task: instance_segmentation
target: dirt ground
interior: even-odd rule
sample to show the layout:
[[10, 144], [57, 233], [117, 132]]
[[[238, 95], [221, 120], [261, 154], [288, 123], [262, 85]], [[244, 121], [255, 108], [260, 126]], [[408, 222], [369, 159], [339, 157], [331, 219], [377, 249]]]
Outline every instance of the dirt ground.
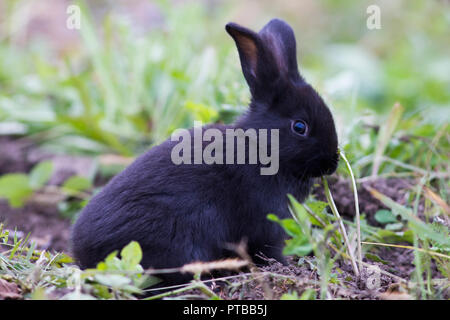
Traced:
[[[70, 220], [62, 217], [55, 204], [29, 203], [22, 208], [14, 209], [9, 206], [5, 200], [0, 200], [0, 223], [4, 223], [5, 228], [12, 230], [16, 229], [19, 236], [25, 236], [31, 231], [31, 240], [35, 240], [39, 249], [52, 250], [69, 253]], [[262, 267], [259, 271], [269, 273], [260, 281], [248, 281], [246, 285], [226, 286], [220, 284], [213, 284], [213, 289], [219, 296], [229, 299], [261, 299], [265, 297], [279, 298], [282, 294], [300, 287], [307, 287], [311, 280], [318, 280], [317, 270], [311, 268], [312, 264], [307, 262], [314, 258], [309, 256], [302, 258], [289, 257], [289, 266], [284, 266], [275, 261], [269, 261], [268, 266]], [[392, 292], [397, 299], [401, 297], [401, 287], [398, 280], [389, 276], [381, 274], [380, 279], [380, 285], [375, 290], [369, 290], [365, 284], [370, 274], [362, 274], [361, 279], [355, 279], [351, 266], [345, 263], [341, 262], [331, 271], [338, 274], [341, 282], [345, 282], [345, 286], [337, 286], [329, 293], [335, 297], [358, 299], [377, 299]], [[27, 172], [38, 162], [43, 159], [52, 159], [58, 162], [58, 156], [49, 155], [35, 147], [29, 141], [0, 137], [0, 174], [15, 172]], [[406, 202], [413, 181], [404, 179], [378, 179], [360, 184], [359, 189], [360, 210], [367, 215], [369, 224], [378, 225], [373, 216], [377, 210], [383, 208], [382, 204], [371, 196], [367, 189], [371, 186], [402, 204]], [[407, 249], [379, 247], [377, 254], [385, 263], [369, 261], [372, 265], [376, 265], [381, 269], [404, 279], [410, 279], [414, 267], [413, 263], [414, 256], [412, 251]], [[330, 185], [337, 207], [343, 216], [352, 219], [354, 210], [353, 196], [349, 181], [330, 179]], [[69, 167], [58, 167], [50, 183], [58, 184], [72, 174], [78, 174], [92, 164], [84, 158], [74, 157], [69, 163], [80, 163]], [[313, 191], [319, 199], [324, 199], [323, 190], [317, 188]], [[240, 282], [243, 278], [235, 278], [227, 284]], [[282, 276], [295, 276], [295, 281]], [[67, 159], [61, 162], [67, 163]]]
[[[69, 219], [65, 219], [60, 213], [57, 207], [57, 198], [43, 194], [38, 197], [33, 197], [23, 208], [11, 208], [5, 199], [0, 199], [0, 223], [4, 224], [5, 228], [12, 230], [17, 230], [18, 236], [26, 236], [30, 231], [31, 235], [30, 240], [35, 241], [39, 249], [43, 249], [68, 252], [69, 232], [71, 223]], [[80, 175], [85, 176], [91, 170], [94, 163], [92, 159], [85, 157], [62, 155], [56, 155], [43, 151], [30, 141], [25, 139], [16, 139], [9, 137], [0, 137], [0, 175], [11, 173], [27, 173], [39, 162], [45, 160], [50, 160], [53, 164], [53, 173], [48, 185], [60, 185], [69, 177], [73, 175]]]

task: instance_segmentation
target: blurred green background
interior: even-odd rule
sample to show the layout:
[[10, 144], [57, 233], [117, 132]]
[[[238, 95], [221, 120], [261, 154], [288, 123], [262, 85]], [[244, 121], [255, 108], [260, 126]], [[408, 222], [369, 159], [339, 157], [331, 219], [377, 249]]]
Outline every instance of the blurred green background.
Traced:
[[[427, 0], [380, 1], [341, 1], [321, 0], [287, 1], [146, 1], [140, 0], [75, 2], [60, 0], [0, 0], [0, 135], [26, 136], [42, 147], [57, 153], [97, 155], [107, 153], [133, 156], [166, 139], [175, 128], [192, 126], [194, 120], [229, 123], [244, 110], [249, 101], [249, 92], [241, 72], [237, 53], [233, 42], [224, 29], [226, 22], [233, 21], [257, 30], [273, 17], [282, 18], [292, 25], [296, 34], [300, 71], [325, 99], [335, 116], [341, 142], [359, 178], [375, 172], [393, 173], [399, 166], [413, 171], [416, 167], [439, 172], [448, 171], [450, 103], [450, 7], [449, 1]], [[66, 28], [69, 4], [78, 4], [82, 10], [80, 31]], [[365, 10], [374, 3], [381, 9], [381, 29], [369, 30], [365, 24], [369, 15]]]
[[[10, 250], [0, 255], [9, 277], [38, 299], [43, 298], [45, 286], [71, 287], [73, 268], [60, 267], [71, 258], [47, 255], [49, 263], [41, 264], [40, 246], [68, 252], [70, 226], [93, 195], [137, 156], [169, 137], [173, 129], [193, 126], [194, 121], [230, 123], [245, 110], [251, 98], [241, 70], [234, 42], [225, 31], [225, 24], [232, 21], [258, 31], [273, 17], [285, 19], [296, 33], [300, 73], [323, 97], [332, 111], [336, 122], [341, 150], [349, 161], [356, 178], [358, 204], [353, 209], [349, 176], [343, 155], [336, 174], [328, 180], [341, 215], [355, 220], [344, 219], [353, 245], [360, 220], [364, 258], [417, 283], [410, 291], [416, 298], [444, 299], [448, 298], [450, 190], [450, 1], [438, 0], [340, 0], [277, 0], [213, 0], [207, 1], [165, 0], [0, 0], [0, 222], [27, 235], [25, 240], [0, 226], [0, 239], [5, 246], [10, 238]], [[321, 187], [318, 183], [306, 205], [313, 214], [306, 220], [306, 210], [295, 202], [297, 220], [285, 219], [281, 223], [292, 238], [286, 244], [285, 253], [303, 256], [314, 247], [314, 260], [308, 260], [308, 280], [320, 279], [320, 298], [355, 287], [365, 300], [366, 290], [360, 291], [363, 278], [350, 278], [340, 269], [344, 264], [335, 262], [344, 251], [340, 235], [329, 237], [336, 226], [319, 197]], [[79, 299], [82, 292], [92, 294], [86, 298], [112, 298], [109, 286], [84, 271], [82, 287], [63, 296]], [[369, 242], [414, 249], [385, 255]], [[380, 9], [380, 30], [367, 28], [373, 13], [366, 11], [373, 5]], [[129, 281], [125, 278], [125, 287], [113, 287], [114, 297], [129, 297]], [[73, 8], [80, 8], [80, 29], [67, 28], [76, 13]], [[314, 289], [306, 289], [300, 298], [315, 298]], [[338, 244], [335, 256], [330, 249], [332, 243]], [[356, 210], [361, 210], [361, 219], [354, 219]], [[286, 298], [299, 299], [296, 291]], [[252, 288], [245, 278], [243, 289]], [[119, 269], [111, 264], [110, 271]]]

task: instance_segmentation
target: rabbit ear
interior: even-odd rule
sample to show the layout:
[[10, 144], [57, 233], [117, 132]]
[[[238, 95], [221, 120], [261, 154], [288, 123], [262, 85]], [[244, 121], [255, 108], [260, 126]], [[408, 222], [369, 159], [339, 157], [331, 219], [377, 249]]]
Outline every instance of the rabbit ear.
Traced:
[[261, 64], [260, 60], [263, 59], [263, 50], [264, 52], [263, 44], [258, 34], [235, 23], [229, 23], [225, 26], [226, 30], [235, 41], [238, 51], [244, 76], [253, 94], [257, 84], [259, 76], [258, 68]]
[[295, 38], [292, 29], [284, 22], [279, 19], [272, 20], [258, 33], [234, 23], [227, 23], [226, 30], [235, 41], [238, 51], [244, 76], [250, 88], [253, 97], [258, 99], [263, 99], [274, 92], [274, 88], [281, 82], [301, 80], [297, 67]]
[[278, 19], [273, 19], [263, 27], [263, 28], [259, 33], [260, 38], [263, 42], [266, 48], [271, 52], [281, 76], [288, 77], [291, 81], [296, 81], [301, 79], [298, 69], [296, 53], [296, 44], [294, 32], [288, 24], [282, 20]]

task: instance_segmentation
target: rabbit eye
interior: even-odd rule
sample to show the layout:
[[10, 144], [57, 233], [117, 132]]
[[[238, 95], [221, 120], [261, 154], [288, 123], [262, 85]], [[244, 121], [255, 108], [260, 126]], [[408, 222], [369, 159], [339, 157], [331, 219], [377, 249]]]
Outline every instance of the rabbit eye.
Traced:
[[293, 122], [292, 129], [294, 132], [300, 135], [306, 135], [308, 128], [307, 123], [302, 120], [297, 120]]

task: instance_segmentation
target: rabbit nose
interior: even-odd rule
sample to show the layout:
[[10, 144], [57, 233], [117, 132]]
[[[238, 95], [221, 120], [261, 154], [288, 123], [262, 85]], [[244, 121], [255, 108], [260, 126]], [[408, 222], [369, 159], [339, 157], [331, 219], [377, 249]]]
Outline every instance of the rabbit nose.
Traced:
[[340, 155], [339, 150], [335, 153], [325, 161], [324, 166], [325, 171], [324, 173], [325, 175], [329, 175], [333, 174], [336, 170], [339, 162]]
[[317, 160], [315, 163], [315, 169], [313, 169], [311, 173], [313, 177], [318, 177], [326, 175], [330, 175], [334, 173], [336, 171], [338, 164], [338, 155], [337, 153], [334, 155], [323, 155], [319, 158]]

